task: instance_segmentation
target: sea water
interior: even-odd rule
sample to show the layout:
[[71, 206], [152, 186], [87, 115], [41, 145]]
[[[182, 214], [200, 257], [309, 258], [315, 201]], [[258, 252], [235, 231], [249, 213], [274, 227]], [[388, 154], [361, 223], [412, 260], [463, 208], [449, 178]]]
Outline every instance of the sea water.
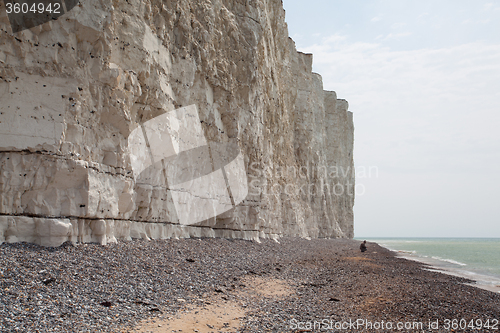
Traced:
[[476, 286], [493, 291], [500, 292], [500, 238], [372, 238], [366, 240], [375, 242], [384, 247], [396, 252], [400, 256], [426, 263], [437, 269], [449, 274], [460, 276], [476, 281]]

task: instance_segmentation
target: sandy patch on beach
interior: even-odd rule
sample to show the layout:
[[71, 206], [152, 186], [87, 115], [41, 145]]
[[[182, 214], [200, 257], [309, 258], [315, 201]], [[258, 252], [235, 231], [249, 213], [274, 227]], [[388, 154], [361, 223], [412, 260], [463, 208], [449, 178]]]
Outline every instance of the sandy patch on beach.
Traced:
[[373, 268], [383, 268], [380, 265], [373, 263], [374, 260], [370, 258], [362, 257], [346, 257], [345, 260], [353, 261], [359, 264]]
[[363, 302], [359, 309], [368, 313], [372, 313], [377, 311], [380, 309], [385, 307], [393, 302], [392, 300], [383, 296], [378, 296], [380, 297], [372, 297], [365, 300]]
[[201, 333], [218, 332], [235, 332], [240, 328], [242, 319], [244, 319], [247, 311], [251, 310], [242, 304], [249, 304], [245, 300], [251, 299], [255, 300], [259, 298], [271, 298], [273, 299], [285, 297], [291, 295], [295, 292], [292, 286], [286, 281], [272, 278], [252, 277], [246, 277], [241, 280], [245, 287], [239, 290], [234, 290], [230, 292], [233, 296], [237, 296], [235, 300], [227, 300], [227, 296], [221, 296], [217, 294], [213, 296], [198, 300], [201, 305], [193, 304], [189, 305], [186, 310], [173, 317], [142, 321], [135, 329], [136, 332], [151, 332], [155, 333], [166, 332], [197, 332]]
[[240, 326], [240, 322], [245, 314], [244, 310], [237, 303], [220, 300], [214, 304], [209, 304], [201, 306], [196, 306], [179, 314], [173, 318], [163, 319], [158, 319], [151, 321], [143, 321], [138, 328], [138, 332], [170, 332], [174, 331], [181, 332], [196, 332], [205, 333], [217, 331], [218, 332], [235, 332]]
[[262, 297], [278, 298], [288, 296], [293, 294], [294, 290], [291, 285], [287, 282], [283, 280], [274, 279], [270, 278], [252, 277], [248, 277], [243, 280], [247, 287], [244, 291], [249, 294], [256, 294]]
[[373, 259], [364, 257], [346, 257], [345, 260], [349, 260], [357, 262], [370, 261], [374, 261]]

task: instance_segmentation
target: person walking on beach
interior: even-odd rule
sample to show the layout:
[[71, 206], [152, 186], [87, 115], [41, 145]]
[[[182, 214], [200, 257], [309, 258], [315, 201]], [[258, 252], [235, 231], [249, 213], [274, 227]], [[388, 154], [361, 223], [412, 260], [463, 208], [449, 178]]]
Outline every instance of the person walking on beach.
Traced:
[[366, 242], [366, 240], [365, 240], [360, 244], [360, 248], [361, 252], [363, 252], [367, 251]]

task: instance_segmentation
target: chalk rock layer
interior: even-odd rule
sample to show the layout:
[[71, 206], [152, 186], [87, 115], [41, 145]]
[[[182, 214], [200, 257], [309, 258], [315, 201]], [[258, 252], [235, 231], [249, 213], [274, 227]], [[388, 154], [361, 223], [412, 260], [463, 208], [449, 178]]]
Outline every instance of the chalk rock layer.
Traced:
[[294, 43], [289, 37], [281, 2], [272, 0], [241, 1], [225, 0], [202, 1], [182, 0], [167, 1], [145, 0], [116, 1], [86, 0], [58, 19], [14, 34], [2, 7], [0, 17], [0, 242], [26, 241], [55, 247], [65, 241], [105, 243], [134, 238], [155, 239], [174, 237], [220, 237], [254, 239], [285, 236], [353, 238], [354, 173], [353, 158], [353, 120], [346, 101], [338, 99], [335, 92], [324, 91], [320, 75], [312, 73], [312, 55], [297, 52]]

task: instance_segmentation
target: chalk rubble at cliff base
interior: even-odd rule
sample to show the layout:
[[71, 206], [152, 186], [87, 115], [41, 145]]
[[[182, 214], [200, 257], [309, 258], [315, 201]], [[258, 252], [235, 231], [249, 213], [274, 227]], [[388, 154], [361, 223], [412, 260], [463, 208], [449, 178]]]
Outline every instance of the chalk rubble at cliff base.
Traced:
[[27, 242], [45, 246], [58, 246], [66, 242], [77, 243], [96, 243], [103, 245], [115, 243], [119, 240], [128, 241], [135, 239], [152, 240], [188, 238], [230, 238], [257, 241], [268, 238], [278, 240], [280, 235], [267, 234], [257, 231], [245, 231], [180, 225], [161, 223], [153, 223], [107, 220], [63, 219], [34, 218], [22, 216], [0, 216], [0, 244], [5, 243]]

